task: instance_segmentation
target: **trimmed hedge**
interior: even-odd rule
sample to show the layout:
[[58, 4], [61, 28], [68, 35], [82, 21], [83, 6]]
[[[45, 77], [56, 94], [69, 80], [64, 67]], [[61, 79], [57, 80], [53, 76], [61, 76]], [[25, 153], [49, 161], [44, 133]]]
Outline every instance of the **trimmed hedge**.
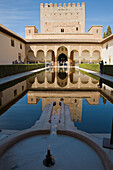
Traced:
[[0, 78], [7, 76], [8, 76], [20, 73], [29, 71], [41, 68], [45, 67], [45, 64], [43, 63], [39, 64], [23, 64], [9, 65], [0, 65]]
[[[79, 67], [83, 68], [94, 71], [100, 72], [100, 65], [98, 64], [79, 64]], [[113, 65], [104, 65], [103, 68], [103, 73], [108, 75], [113, 76]]]
[[104, 74], [110, 75], [113, 76], [113, 65], [104, 65], [104, 69], [103, 70]]
[[87, 69], [98, 72], [100, 72], [100, 65], [98, 64], [79, 64], [79, 67]]

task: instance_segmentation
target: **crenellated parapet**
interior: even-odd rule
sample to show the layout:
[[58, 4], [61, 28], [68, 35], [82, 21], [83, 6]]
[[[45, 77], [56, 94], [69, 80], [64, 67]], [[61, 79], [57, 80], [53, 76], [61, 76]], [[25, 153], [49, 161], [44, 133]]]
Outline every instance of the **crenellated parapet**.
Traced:
[[80, 7], [80, 3], [77, 3], [77, 7]]
[[61, 4], [63, 3], [56, 4], [58, 3], [52, 4], [54, 3], [48, 3], [50, 4], [46, 3], [45, 4], [41, 3], [40, 6], [41, 8], [48, 7], [84, 7], [85, 6], [85, 2], [82, 2], [82, 4], [78, 3], [77, 4], [77, 5], [74, 3], [71, 4], [71, 3], [66, 4], [66, 3]]

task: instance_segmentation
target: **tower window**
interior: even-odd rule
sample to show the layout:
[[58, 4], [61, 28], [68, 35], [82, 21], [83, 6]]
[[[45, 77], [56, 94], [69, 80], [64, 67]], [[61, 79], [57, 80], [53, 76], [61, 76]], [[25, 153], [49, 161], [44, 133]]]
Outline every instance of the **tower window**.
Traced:
[[11, 46], [15, 47], [14, 46], [14, 40], [11, 39]]
[[98, 33], [98, 29], [97, 28], [96, 33]]
[[78, 31], [78, 27], [76, 27], [76, 31]]
[[75, 103], [77, 103], [77, 99], [75, 99]]
[[31, 33], [31, 30], [29, 30], [29, 33]]
[[61, 32], [64, 32], [64, 29], [61, 29]]

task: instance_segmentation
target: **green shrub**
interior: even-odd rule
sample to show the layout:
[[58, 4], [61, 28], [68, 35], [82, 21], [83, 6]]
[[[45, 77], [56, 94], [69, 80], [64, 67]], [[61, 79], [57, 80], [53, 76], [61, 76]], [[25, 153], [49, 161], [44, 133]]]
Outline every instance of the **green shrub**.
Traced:
[[113, 65], [104, 65], [104, 69], [103, 70], [104, 74], [110, 75], [113, 76]]
[[79, 64], [79, 67], [87, 69], [98, 72], [100, 72], [100, 65], [98, 64]]
[[42, 63], [40, 64], [24, 64], [10, 65], [0, 65], [0, 78], [7, 76], [8, 76], [20, 73], [29, 71], [41, 68], [45, 67], [45, 66], [44, 62], [42, 65]]

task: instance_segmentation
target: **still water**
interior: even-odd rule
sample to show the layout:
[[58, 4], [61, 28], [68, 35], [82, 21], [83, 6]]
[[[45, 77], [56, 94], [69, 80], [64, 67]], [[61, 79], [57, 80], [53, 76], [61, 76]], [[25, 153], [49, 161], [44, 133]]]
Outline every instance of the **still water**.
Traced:
[[[74, 69], [69, 69], [63, 68], [65, 69], [49, 69], [32, 76], [32, 77], [28, 78], [23, 81], [20, 81], [15, 84], [11, 85], [0, 92], [0, 129], [17, 130], [21, 130], [31, 128], [36, 122], [40, 117], [45, 106], [55, 100], [58, 104], [61, 100], [67, 105], [69, 105], [70, 111], [71, 120], [72, 120], [77, 129], [85, 131], [89, 133], [110, 133], [113, 115], [113, 89], [104, 83], [101, 84], [101, 88], [99, 88], [99, 79], [96, 77], [91, 77], [82, 72]], [[60, 107], [59, 105], [56, 106]]]

